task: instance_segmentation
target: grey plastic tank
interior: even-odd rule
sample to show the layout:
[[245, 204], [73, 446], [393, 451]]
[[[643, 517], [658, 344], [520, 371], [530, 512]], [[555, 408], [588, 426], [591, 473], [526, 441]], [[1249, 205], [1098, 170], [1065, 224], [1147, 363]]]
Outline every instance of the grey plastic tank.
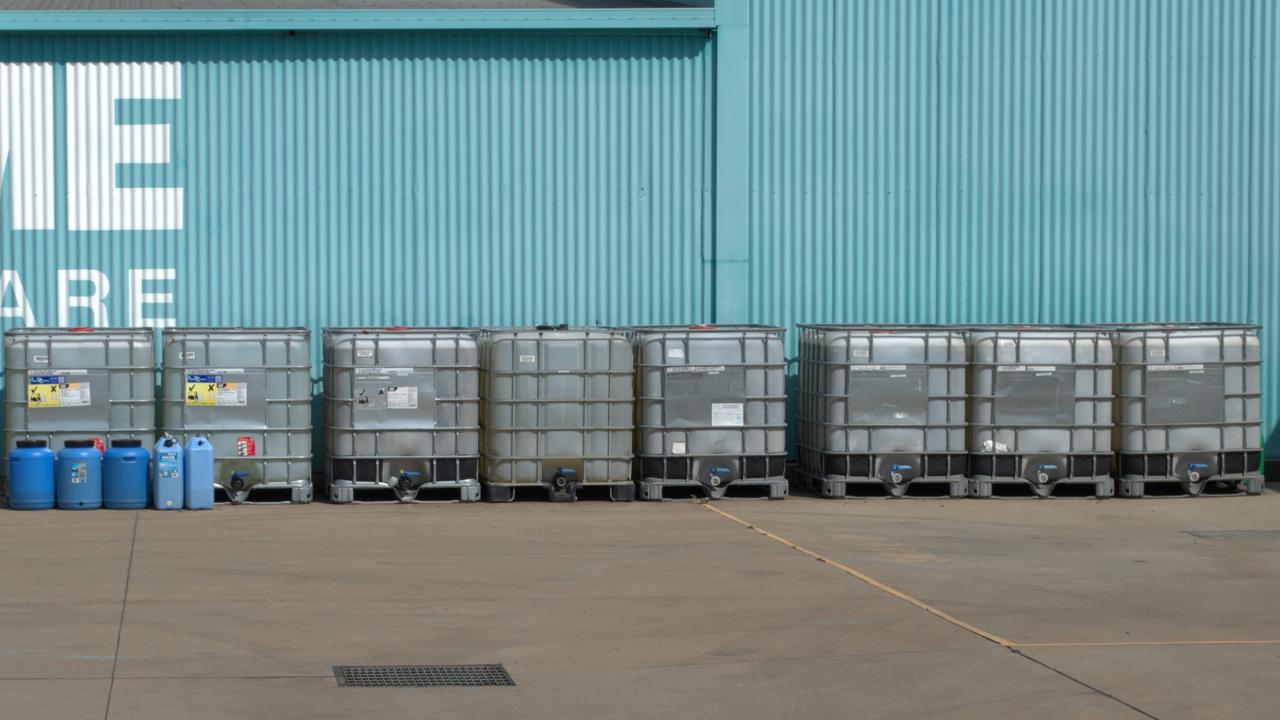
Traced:
[[67, 440], [93, 440], [100, 450], [108, 448], [113, 440], [138, 439], [149, 445], [155, 437], [155, 332], [148, 328], [112, 329], [81, 328], [65, 329], [18, 328], [5, 332], [4, 366], [5, 382], [5, 456], [22, 440], [44, 440], [50, 449], [59, 451]]
[[1242, 486], [1248, 494], [1259, 494], [1263, 490], [1261, 427], [1261, 352], [1257, 326], [1232, 324], [1124, 325], [1116, 328], [1119, 358], [1118, 395], [1120, 474], [1119, 493], [1123, 496], [1143, 496], [1147, 483], [1178, 482], [1189, 495], [1198, 495], [1210, 481]]
[[637, 437], [640, 497], [649, 500], [661, 500], [665, 486], [698, 487], [715, 500], [736, 484], [765, 486], [773, 500], [787, 497], [786, 462], [786, 409], [784, 329], [757, 325], [690, 326], [648, 326], [632, 328], [636, 352], [637, 376]]
[[162, 332], [162, 429], [184, 441], [197, 434], [209, 438], [215, 454], [214, 481], [233, 503], [243, 502], [261, 490], [287, 491], [289, 500], [298, 504], [312, 499], [311, 393], [309, 331], [302, 328], [171, 328]]
[[536, 327], [487, 330], [481, 334], [482, 398], [482, 477], [487, 501], [510, 501], [518, 487], [545, 488], [551, 501], [576, 500], [580, 486], [607, 486], [613, 500], [628, 501], [635, 497], [631, 474], [632, 454], [634, 365], [629, 335], [614, 329], [542, 325]]
[[967, 494], [966, 395], [967, 342], [963, 331], [942, 326], [801, 324], [800, 341], [797, 444], [802, 473], [823, 497], [845, 497], [848, 485], [876, 485], [895, 496], [904, 495], [912, 485], [944, 484], [950, 497], [963, 497]]
[[381, 488], [393, 491], [401, 502], [411, 502], [427, 491], [444, 490], [467, 502], [479, 500], [479, 355], [476, 331], [457, 328], [391, 328], [329, 328], [323, 332], [324, 383], [324, 412], [327, 489], [331, 502], [352, 502], [361, 489]]
[[1111, 334], [1104, 328], [1077, 326], [1012, 326], [972, 328], [969, 333], [970, 457], [971, 496], [991, 496], [994, 484], [1028, 484], [1039, 496], [1048, 496], [1058, 484], [1090, 484], [1096, 497], [1113, 496], [1112, 459], [1114, 357]]

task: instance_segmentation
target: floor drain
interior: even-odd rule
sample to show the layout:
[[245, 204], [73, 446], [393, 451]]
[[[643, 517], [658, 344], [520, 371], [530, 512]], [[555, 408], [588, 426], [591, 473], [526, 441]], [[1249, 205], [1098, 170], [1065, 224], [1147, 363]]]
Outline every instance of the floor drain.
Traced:
[[363, 666], [334, 666], [333, 670], [338, 685], [348, 687], [465, 687], [510, 686], [516, 685], [505, 667], [499, 664], [480, 664], [476, 665]]
[[1222, 531], [1183, 531], [1198, 538], [1212, 540], [1280, 540], [1280, 530], [1224, 530]]

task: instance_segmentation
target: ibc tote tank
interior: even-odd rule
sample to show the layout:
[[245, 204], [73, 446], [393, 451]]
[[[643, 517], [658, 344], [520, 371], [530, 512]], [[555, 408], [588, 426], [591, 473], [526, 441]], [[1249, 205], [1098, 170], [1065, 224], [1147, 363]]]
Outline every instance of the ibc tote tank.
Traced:
[[487, 501], [510, 501], [517, 487], [543, 487], [552, 501], [575, 500], [579, 486], [607, 486], [614, 501], [629, 501], [635, 497], [631, 473], [632, 451], [634, 362], [628, 333], [614, 329], [542, 325], [534, 327], [488, 330], [481, 334], [483, 458], [482, 473]]
[[661, 500], [664, 486], [700, 487], [710, 499], [722, 498], [730, 486], [751, 485], [767, 487], [771, 499], [784, 499], [789, 492], [786, 477], [786, 401], [783, 329], [759, 325], [634, 326], [637, 370], [637, 425], [641, 499]]
[[214, 447], [214, 485], [223, 489], [232, 503], [240, 503], [262, 490], [287, 491], [290, 502], [305, 503], [312, 499], [311, 462], [311, 389], [309, 331], [302, 328], [171, 328], [162, 333], [163, 380], [163, 429], [184, 443], [194, 435], [206, 436]]
[[5, 332], [4, 364], [5, 388], [5, 452], [13, 452], [19, 440], [43, 440], [50, 449], [62, 448], [68, 440], [90, 440], [102, 452], [115, 440], [150, 439], [155, 436], [155, 355], [153, 330], [146, 328], [112, 329], [88, 328], [61, 329], [19, 328]]
[[991, 496], [995, 484], [1026, 484], [1039, 496], [1049, 496], [1057, 485], [1089, 484], [1098, 498], [1114, 495], [1112, 474], [1113, 392], [1114, 359], [1111, 334], [1105, 328], [1077, 326], [987, 326], [969, 329], [970, 458], [971, 494], [976, 497]]
[[1116, 326], [1119, 355], [1118, 393], [1120, 473], [1119, 494], [1136, 498], [1145, 494], [1147, 483], [1178, 483], [1190, 495], [1199, 495], [1208, 482], [1217, 481], [1241, 485], [1249, 495], [1261, 494], [1264, 484], [1261, 472], [1261, 352], [1257, 325], [1208, 323]]
[[844, 497], [850, 484], [881, 486], [891, 495], [903, 496], [912, 485], [944, 484], [952, 498], [967, 495], [966, 394], [967, 343], [962, 330], [943, 326], [873, 325], [809, 325], [801, 325], [799, 374], [798, 447], [802, 473], [823, 497]]
[[352, 502], [358, 489], [383, 488], [393, 490], [401, 502], [412, 502], [424, 490], [450, 489], [464, 502], [479, 500], [480, 375], [477, 331], [458, 328], [329, 328], [324, 331], [324, 413], [327, 461], [326, 472], [330, 501]]

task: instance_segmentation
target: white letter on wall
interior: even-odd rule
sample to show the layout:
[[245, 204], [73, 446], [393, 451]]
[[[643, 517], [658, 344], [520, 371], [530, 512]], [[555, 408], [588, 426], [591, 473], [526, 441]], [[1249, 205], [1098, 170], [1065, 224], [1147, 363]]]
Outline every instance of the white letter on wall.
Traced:
[[[88, 308], [93, 316], [92, 327], [109, 327], [109, 319], [104, 301], [110, 291], [110, 283], [107, 277], [99, 271], [90, 269], [59, 269], [57, 275], [58, 313], [58, 325], [63, 328], [70, 325], [69, 317], [71, 308]], [[69, 295], [69, 283], [78, 281], [93, 283], [93, 292], [86, 295]]]
[[9, 202], [12, 228], [16, 230], [50, 230], [54, 228], [53, 113], [53, 88], [52, 65], [36, 63], [0, 63], [0, 180], [7, 172], [10, 189]]
[[20, 276], [16, 271], [6, 270], [0, 272], [0, 303], [11, 287], [14, 294], [15, 302], [13, 306], [6, 307], [0, 306], [0, 318], [11, 317], [19, 317], [23, 319], [24, 326], [31, 327], [37, 324]]
[[144, 305], [173, 304], [173, 293], [149, 293], [144, 291], [144, 281], [173, 281], [176, 277], [176, 268], [153, 269], [145, 268], [129, 270], [130, 284], [130, 318], [129, 322], [131, 327], [174, 327], [177, 320], [173, 317], [159, 317], [153, 318], [145, 317], [143, 310]]
[[167, 124], [149, 125], [117, 124], [116, 119], [116, 101], [122, 99], [177, 99], [181, 97], [181, 72], [179, 63], [68, 63], [67, 68], [67, 117], [68, 213], [70, 230], [150, 230], [181, 229], [183, 225], [183, 190], [179, 188], [116, 188], [116, 168], [118, 164], [163, 164], [170, 162], [170, 128]]

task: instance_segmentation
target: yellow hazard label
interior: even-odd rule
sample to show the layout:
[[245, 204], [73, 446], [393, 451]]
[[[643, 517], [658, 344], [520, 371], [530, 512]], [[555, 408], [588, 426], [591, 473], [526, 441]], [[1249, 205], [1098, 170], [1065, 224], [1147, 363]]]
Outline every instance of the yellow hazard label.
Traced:
[[35, 408], [56, 408], [61, 406], [60, 395], [60, 386], [57, 384], [33, 384], [29, 385], [28, 407]]
[[188, 375], [186, 385], [185, 405], [195, 407], [244, 407], [247, 403], [247, 384], [240, 382], [222, 382], [222, 376], [206, 375]]
[[198, 406], [213, 407], [217, 405], [218, 389], [218, 383], [198, 382], [187, 382], [186, 387], [186, 404], [189, 406]]
[[34, 409], [81, 407], [89, 405], [91, 401], [90, 382], [67, 382], [68, 377], [64, 375], [50, 375], [32, 376], [28, 384], [27, 407]]

